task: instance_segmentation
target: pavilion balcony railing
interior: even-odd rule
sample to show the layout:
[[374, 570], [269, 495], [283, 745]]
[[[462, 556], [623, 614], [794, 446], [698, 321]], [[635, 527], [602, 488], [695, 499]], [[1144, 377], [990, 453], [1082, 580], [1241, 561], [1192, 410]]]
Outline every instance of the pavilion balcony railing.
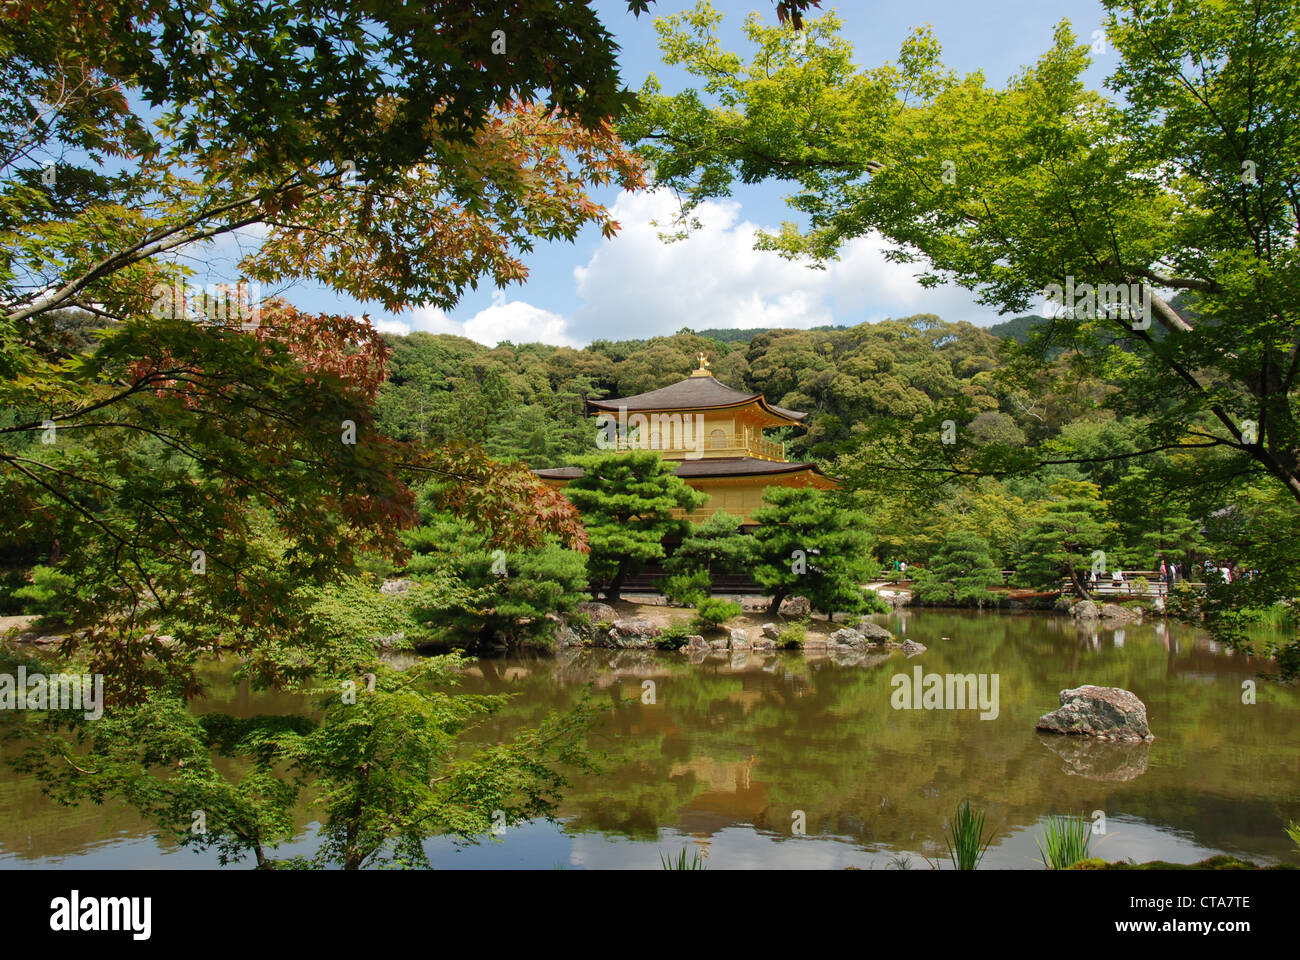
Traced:
[[617, 437], [614, 450], [633, 450], [646, 449], [658, 451], [673, 459], [684, 458], [698, 454], [702, 457], [725, 457], [750, 456], [760, 459], [785, 462], [786, 458], [785, 442], [774, 441], [752, 434], [725, 434], [720, 431], [713, 431], [701, 438], [702, 442], [683, 443], [678, 437], [664, 437], [651, 435], [643, 439], [638, 437]]

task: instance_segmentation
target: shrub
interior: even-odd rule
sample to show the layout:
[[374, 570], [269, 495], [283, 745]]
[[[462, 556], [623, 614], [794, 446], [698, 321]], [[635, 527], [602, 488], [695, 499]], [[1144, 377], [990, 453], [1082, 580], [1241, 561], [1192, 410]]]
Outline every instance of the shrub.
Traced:
[[683, 619], [677, 619], [663, 629], [654, 640], [654, 644], [658, 649], [675, 650], [685, 645], [687, 637], [692, 633], [687, 621]]
[[698, 570], [693, 572], [674, 575], [667, 578], [663, 587], [664, 594], [670, 602], [680, 606], [695, 606], [708, 597], [711, 581], [710, 575], [705, 570]]
[[880, 598], [876, 592], [871, 590], [863, 590], [864, 603], [864, 607], [861, 612], [865, 614], [873, 614], [871, 613], [883, 614], [892, 612], [893, 608], [890, 604]]
[[802, 647], [806, 641], [807, 635], [807, 626], [802, 622], [792, 622], [785, 626], [779, 634], [776, 642], [778, 647], [782, 649], [797, 649]]
[[697, 605], [695, 615], [691, 622], [694, 627], [701, 630], [717, 631], [728, 620], [743, 613], [743, 608], [739, 604], [729, 601], [713, 598], [706, 598]]
[[14, 596], [27, 601], [25, 605], [25, 613], [53, 619], [65, 616], [67, 599], [72, 592], [75, 585], [74, 579], [70, 576], [50, 567], [39, 565], [33, 568], [31, 585], [18, 588], [14, 592]]

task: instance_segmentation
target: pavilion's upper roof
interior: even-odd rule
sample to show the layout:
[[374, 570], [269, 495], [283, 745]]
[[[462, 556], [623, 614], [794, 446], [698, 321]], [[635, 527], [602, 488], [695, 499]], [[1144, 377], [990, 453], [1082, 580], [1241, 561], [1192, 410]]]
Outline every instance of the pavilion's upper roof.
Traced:
[[722, 384], [712, 376], [697, 370], [695, 375], [663, 388], [627, 397], [588, 402], [588, 406], [603, 411], [617, 411], [621, 408], [631, 411], [701, 410], [741, 406], [755, 402], [766, 411], [779, 418], [794, 422], [802, 421], [808, 413], [785, 409], [769, 403], [761, 394], [744, 392]]

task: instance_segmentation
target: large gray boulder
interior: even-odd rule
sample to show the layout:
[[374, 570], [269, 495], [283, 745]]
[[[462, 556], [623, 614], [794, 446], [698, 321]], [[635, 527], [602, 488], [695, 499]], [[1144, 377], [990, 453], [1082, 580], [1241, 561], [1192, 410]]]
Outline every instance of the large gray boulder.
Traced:
[[857, 628], [858, 632], [862, 634], [868, 642], [875, 643], [885, 643], [892, 642], [894, 638], [893, 634], [887, 629], [872, 622], [864, 619]]
[[779, 612], [783, 616], [795, 618], [811, 616], [811, 604], [807, 597], [799, 596], [785, 598], [780, 605]]
[[588, 601], [576, 605], [574, 612], [586, 614], [593, 625], [599, 623], [612, 623], [618, 619], [618, 614], [612, 607], [605, 603]]
[[834, 631], [828, 638], [828, 643], [834, 646], [841, 646], [853, 648], [865, 647], [867, 642], [865, 637], [856, 630], [844, 628]]
[[608, 635], [614, 646], [625, 648], [639, 649], [653, 646], [652, 642], [662, 631], [661, 625], [647, 618], [638, 617], [632, 618], [618, 619], [614, 621]]
[[1135, 694], [1121, 688], [1086, 685], [1076, 688], [1062, 690], [1059, 695], [1061, 705], [1058, 709], [1042, 716], [1037, 723], [1037, 729], [1047, 732], [1070, 735], [1090, 736], [1106, 740], [1137, 741], [1154, 739], [1149, 728], [1145, 706]]
[[1077, 620], [1096, 620], [1101, 617], [1096, 604], [1088, 600], [1083, 600], [1076, 604], [1071, 609], [1071, 614]]
[[1115, 623], [1124, 623], [1136, 621], [1141, 619], [1141, 612], [1140, 608], [1127, 607], [1116, 604], [1107, 603], [1102, 606], [1100, 611], [1102, 619]]
[[901, 645], [901, 649], [904, 655], [909, 658], [916, 655], [926, 652], [928, 648], [924, 645], [906, 638]]
[[686, 642], [682, 648], [683, 652], [690, 654], [695, 653], [708, 653], [712, 648], [702, 635], [689, 635], [685, 638]]
[[777, 624], [769, 622], [770, 623], [764, 623], [761, 627], [762, 636], [768, 639], [775, 640], [779, 638], [781, 631]]
[[744, 649], [748, 649], [750, 645], [747, 632], [743, 629], [732, 629], [730, 632], [730, 646], [732, 650]]

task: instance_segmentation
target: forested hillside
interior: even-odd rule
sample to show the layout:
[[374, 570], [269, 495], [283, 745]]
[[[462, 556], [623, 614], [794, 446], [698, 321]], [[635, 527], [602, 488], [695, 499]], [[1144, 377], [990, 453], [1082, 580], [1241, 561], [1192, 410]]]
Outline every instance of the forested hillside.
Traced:
[[[1286, 516], [1271, 486], [1249, 483], [1231, 495], [1220, 480], [1240, 468], [1203, 455], [1194, 474], [1186, 450], [1151, 450], [1143, 439], [1164, 408], [1158, 395], [1135, 408], [1108, 382], [1076, 375], [1071, 360], [1047, 339], [1036, 346], [1058, 357], [1043, 370], [1020, 362], [1030, 332], [1050, 333], [1049, 323], [1021, 324], [1000, 337], [990, 330], [922, 315], [847, 328], [745, 331], [750, 339], [729, 341], [685, 330], [649, 340], [596, 341], [584, 349], [503, 343], [492, 349], [460, 337], [422, 333], [384, 337], [392, 352], [390, 374], [379, 395], [379, 426], [396, 438], [480, 442], [494, 456], [539, 467], [560, 465], [594, 451], [596, 431], [583, 400], [639, 394], [678, 381], [697, 366], [696, 354], [705, 352], [719, 381], [763, 394], [773, 403], [810, 412], [807, 428], [787, 431], [789, 456], [814, 461], [844, 481], [848, 497], [869, 513], [878, 560], [902, 557], [923, 566], [953, 537], [975, 533], [995, 566], [1037, 568], [1031, 579], [1051, 580], [1073, 560], [1086, 568], [1095, 549], [1106, 552], [1109, 567], [1153, 568], [1163, 558], [1191, 563], [1209, 556], [1248, 563], [1253, 536]], [[1089, 542], [1067, 543], [1066, 529], [1081, 517], [1096, 521]], [[1122, 371], [1127, 346], [1110, 342], [1093, 346]]]

